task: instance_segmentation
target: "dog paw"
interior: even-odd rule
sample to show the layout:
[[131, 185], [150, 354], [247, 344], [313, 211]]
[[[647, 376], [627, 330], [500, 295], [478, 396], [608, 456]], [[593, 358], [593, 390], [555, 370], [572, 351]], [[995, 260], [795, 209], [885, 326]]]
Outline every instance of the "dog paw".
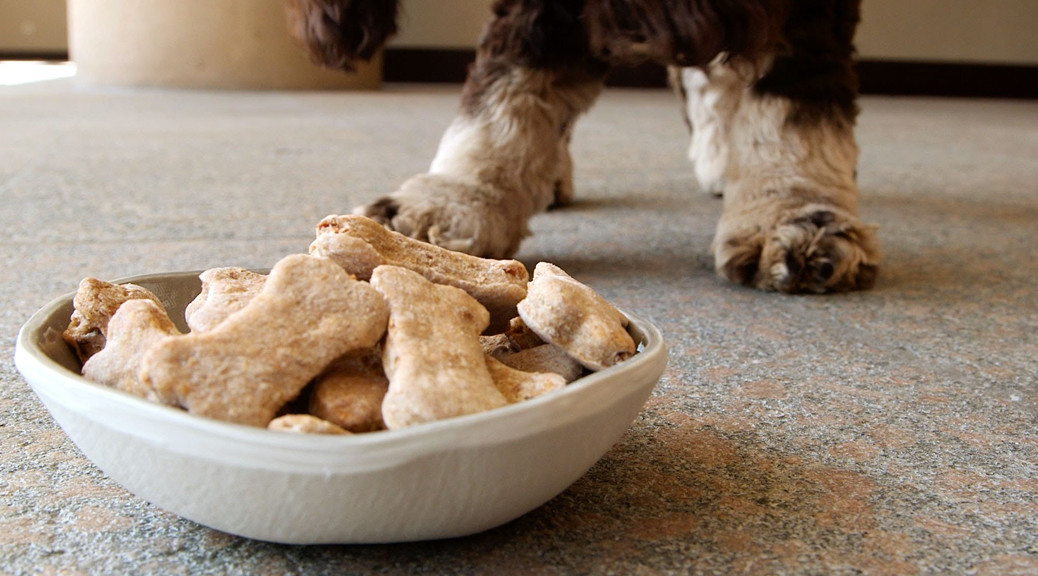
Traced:
[[864, 225], [847, 211], [827, 205], [809, 204], [761, 217], [753, 213], [731, 218], [722, 218], [714, 244], [716, 268], [719, 274], [733, 282], [763, 290], [791, 293], [822, 293], [869, 289], [874, 285], [878, 270], [879, 252], [876, 244], [874, 227]]
[[512, 257], [518, 249], [520, 242], [527, 233], [526, 217], [511, 209], [503, 192], [486, 183], [464, 180], [441, 174], [423, 174], [410, 178], [394, 193], [369, 204], [354, 209], [354, 214], [366, 216], [401, 234], [449, 249], [483, 257], [500, 259]]

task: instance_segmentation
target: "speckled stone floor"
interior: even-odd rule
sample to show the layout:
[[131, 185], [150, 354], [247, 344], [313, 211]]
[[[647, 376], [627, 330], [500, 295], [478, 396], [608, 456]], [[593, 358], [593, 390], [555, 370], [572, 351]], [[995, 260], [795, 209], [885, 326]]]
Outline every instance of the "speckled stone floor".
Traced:
[[865, 98], [859, 124], [863, 219], [879, 224], [886, 259], [877, 287], [869, 292], [820, 297], [790, 297], [736, 288], [713, 276], [708, 248], [721, 202], [693, 188], [678, 107], [669, 92], [609, 90], [575, 132], [578, 204], [537, 217], [519, 259], [553, 261], [624, 308], [654, 320], [671, 348], [669, 365], [647, 405], [620, 442], [569, 490], [526, 516], [488, 532], [456, 540], [392, 545], [292, 547], [235, 538], [178, 518], [129, 494], [86, 460], [55, 423], [14, 368], [15, 333], [33, 312], [89, 275], [105, 278], [227, 265], [265, 267], [308, 244], [317, 220], [374, 198], [425, 167], [457, 104], [458, 87], [390, 86], [378, 93], [258, 93], [88, 89], [66, 80], [0, 88], [0, 332], [0, 573], [21, 574], [820, 574], [968, 574], [1004, 576], [1038, 573], [1038, 102]]

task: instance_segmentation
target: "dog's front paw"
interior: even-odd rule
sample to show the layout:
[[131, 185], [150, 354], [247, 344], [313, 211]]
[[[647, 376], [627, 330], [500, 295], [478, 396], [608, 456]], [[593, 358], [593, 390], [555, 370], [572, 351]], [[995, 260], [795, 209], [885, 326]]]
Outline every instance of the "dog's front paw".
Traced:
[[407, 180], [397, 192], [366, 205], [354, 209], [354, 213], [368, 217], [401, 234], [449, 249], [487, 258], [509, 258], [515, 254], [523, 237], [527, 234], [526, 222], [527, 216], [510, 207], [501, 191], [486, 183], [464, 180], [441, 174], [422, 174]]
[[864, 225], [848, 211], [822, 204], [810, 204], [764, 214], [748, 213], [722, 218], [714, 243], [715, 262], [718, 273], [731, 281], [760, 289], [788, 293], [814, 293], [839, 292], [872, 288], [877, 275], [879, 259], [874, 227]]

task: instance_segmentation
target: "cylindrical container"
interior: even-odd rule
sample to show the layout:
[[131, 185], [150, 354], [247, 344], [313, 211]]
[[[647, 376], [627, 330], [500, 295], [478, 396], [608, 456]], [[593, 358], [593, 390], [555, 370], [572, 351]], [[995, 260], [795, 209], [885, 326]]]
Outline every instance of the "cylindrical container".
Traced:
[[70, 56], [77, 66], [77, 78], [84, 83], [95, 85], [228, 89], [377, 89], [380, 85], [382, 76], [380, 55], [353, 73], [326, 69], [312, 63], [290, 35], [283, 0], [68, 0]]

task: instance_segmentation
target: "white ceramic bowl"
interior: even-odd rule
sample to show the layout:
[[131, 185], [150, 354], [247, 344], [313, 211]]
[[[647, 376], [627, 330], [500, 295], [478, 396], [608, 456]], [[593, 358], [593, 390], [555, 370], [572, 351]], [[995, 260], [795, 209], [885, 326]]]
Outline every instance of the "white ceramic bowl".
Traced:
[[[212, 420], [146, 401], [80, 377], [78, 362], [60, 337], [72, 310], [72, 293], [50, 303], [33, 316], [19, 332], [15, 358], [18, 369], [59, 424], [85, 455], [116, 482], [153, 504], [204, 525], [236, 535], [283, 543], [364, 543], [409, 541], [460, 536], [489, 529], [521, 516], [562, 492], [607, 452], [634, 420], [664, 369], [667, 355], [659, 330], [640, 317], [628, 314], [640, 352], [625, 362], [576, 381], [560, 391], [495, 410], [399, 430], [346, 436], [323, 436], [280, 433]], [[195, 271], [123, 279], [150, 288], [177, 318], [201, 287]]]

